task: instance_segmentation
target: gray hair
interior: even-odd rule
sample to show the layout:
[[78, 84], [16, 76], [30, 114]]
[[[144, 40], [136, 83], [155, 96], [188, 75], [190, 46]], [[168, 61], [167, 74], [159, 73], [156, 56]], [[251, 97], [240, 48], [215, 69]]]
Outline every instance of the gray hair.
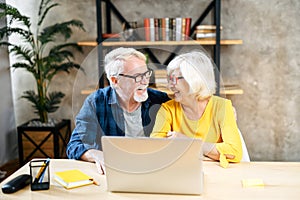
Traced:
[[198, 100], [202, 99], [206, 99], [214, 94], [216, 89], [216, 85], [214, 73], [214, 67], [213, 62], [207, 54], [201, 51], [193, 51], [191, 52], [182, 54], [176, 57], [171, 61], [167, 67], [167, 71], [168, 75], [174, 70], [179, 68], [184, 78], [187, 82], [190, 87], [190, 93], [195, 94]]
[[130, 57], [134, 56], [143, 60], [146, 61], [146, 56], [142, 53], [132, 48], [125, 48], [122, 47], [115, 49], [110, 52], [106, 55], [104, 60], [105, 70], [108, 80], [111, 81], [109, 77], [116, 76], [123, 70], [124, 65], [124, 61], [128, 60]]

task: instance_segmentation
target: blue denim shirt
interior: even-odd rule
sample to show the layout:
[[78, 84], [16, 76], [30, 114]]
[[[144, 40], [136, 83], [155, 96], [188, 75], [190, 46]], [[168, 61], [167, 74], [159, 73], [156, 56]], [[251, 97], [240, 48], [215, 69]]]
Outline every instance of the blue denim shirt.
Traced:
[[[89, 149], [97, 149], [102, 150], [101, 143], [101, 135], [114, 136], [125, 136], [125, 122], [122, 108], [119, 106], [115, 90], [111, 86], [97, 90], [88, 96], [84, 102], [81, 109], [76, 117], [76, 125], [73, 131], [66, 150], [68, 158], [73, 159], [80, 159], [83, 153]], [[161, 104], [169, 100], [167, 94], [159, 91], [148, 88], [148, 99], [144, 102], [142, 102], [141, 109], [142, 124], [144, 128], [144, 132], [146, 136], [149, 136], [152, 130], [157, 112]]]

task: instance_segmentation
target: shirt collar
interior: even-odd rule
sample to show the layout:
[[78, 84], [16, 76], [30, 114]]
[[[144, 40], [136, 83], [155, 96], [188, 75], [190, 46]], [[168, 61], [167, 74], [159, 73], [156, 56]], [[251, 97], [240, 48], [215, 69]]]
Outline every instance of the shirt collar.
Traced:
[[115, 89], [113, 87], [110, 92], [110, 97], [108, 103], [109, 104], [118, 104], [119, 106], [118, 101]]

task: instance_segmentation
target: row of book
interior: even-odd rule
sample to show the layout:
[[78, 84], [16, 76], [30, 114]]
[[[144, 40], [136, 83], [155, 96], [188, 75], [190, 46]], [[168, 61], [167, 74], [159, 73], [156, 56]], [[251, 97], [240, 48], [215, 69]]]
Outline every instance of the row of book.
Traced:
[[191, 18], [181, 18], [177, 17], [179, 18], [144, 18], [145, 40], [148, 41], [177, 41], [188, 40], [190, 35], [191, 23]]

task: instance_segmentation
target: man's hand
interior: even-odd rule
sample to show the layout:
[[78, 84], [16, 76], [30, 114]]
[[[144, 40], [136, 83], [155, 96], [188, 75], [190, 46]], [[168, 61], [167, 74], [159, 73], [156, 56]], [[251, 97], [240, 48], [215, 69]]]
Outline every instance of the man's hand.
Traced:
[[98, 172], [103, 175], [105, 174], [105, 170], [104, 161], [102, 160], [95, 160], [95, 162], [97, 169]]
[[90, 149], [86, 151], [81, 157], [82, 160], [91, 162], [95, 162], [97, 169], [99, 173], [104, 175], [105, 174], [105, 170], [104, 161], [103, 152], [99, 150], [94, 149]]

